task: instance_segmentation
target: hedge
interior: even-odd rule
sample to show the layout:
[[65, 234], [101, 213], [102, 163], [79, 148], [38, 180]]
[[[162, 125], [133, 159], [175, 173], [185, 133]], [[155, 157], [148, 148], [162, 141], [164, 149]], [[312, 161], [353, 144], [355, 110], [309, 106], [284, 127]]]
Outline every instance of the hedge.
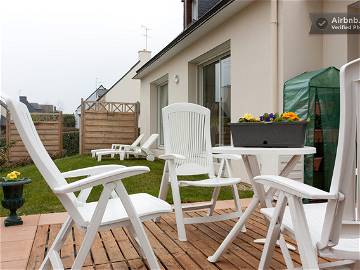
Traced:
[[79, 131], [73, 131], [71, 132], [64, 132], [63, 135], [63, 142], [64, 156], [68, 156], [75, 155], [79, 153]]

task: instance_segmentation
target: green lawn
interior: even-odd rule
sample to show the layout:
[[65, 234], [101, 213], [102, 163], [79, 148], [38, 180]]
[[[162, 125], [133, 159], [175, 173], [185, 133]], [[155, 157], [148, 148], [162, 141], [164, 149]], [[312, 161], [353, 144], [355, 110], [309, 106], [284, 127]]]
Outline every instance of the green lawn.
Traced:
[[[164, 163], [159, 160], [152, 162], [144, 160], [131, 160], [121, 161], [117, 159], [105, 159], [101, 162], [97, 162], [88, 155], [78, 155], [54, 160], [61, 172], [92, 166], [107, 164], [119, 164], [127, 166], [143, 165], [149, 167], [151, 171], [149, 173], [131, 177], [124, 181], [126, 187], [129, 194], [135, 193], [144, 192], [157, 196], [160, 184]], [[34, 165], [27, 165], [29, 166], [18, 167], [10, 169], [0, 169], [0, 175], [4, 176], [10, 171], [15, 170], [20, 171], [22, 175], [32, 179], [32, 183], [25, 186], [24, 192], [25, 202], [24, 206], [17, 213], [23, 215], [64, 211], [64, 209], [56, 197], [52, 192]], [[185, 187], [181, 189], [181, 195], [183, 202], [192, 202], [209, 200], [211, 196], [211, 189], [205, 188]], [[232, 199], [231, 188], [223, 188], [220, 195], [219, 199]], [[101, 187], [95, 187], [91, 194], [89, 200], [96, 200], [101, 192]], [[252, 197], [252, 191], [240, 191], [241, 198]], [[0, 216], [4, 216], [8, 214], [7, 210], [1, 207], [0, 212]], [[172, 203], [171, 193], [170, 191], [166, 201]], [[0, 194], [0, 198], [4, 197], [1, 189]], [[192, 180], [200, 177], [191, 177]]]

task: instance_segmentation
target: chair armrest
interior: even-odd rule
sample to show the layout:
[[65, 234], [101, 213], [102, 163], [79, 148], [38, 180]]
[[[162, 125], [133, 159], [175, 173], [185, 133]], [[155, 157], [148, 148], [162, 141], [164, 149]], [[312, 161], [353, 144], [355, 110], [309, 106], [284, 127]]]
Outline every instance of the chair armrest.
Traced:
[[242, 159], [241, 155], [231, 154], [213, 154], [213, 157], [218, 159], [222, 159], [237, 160], [242, 160]]
[[283, 191], [285, 193], [293, 195], [300, 198], [313, 199], [324, 199], [328, 200], [333, 199], [338, 199], [340, 194], [332, 194], [311, 186], [305, 184], [285, 177], [270, 175], [261, 175], [254, 178], [255, 182], [271, 187], [277, 190]]
[[58, 194], [70, 193], [82, 190], [91, 187], [99, 185], [103, 185], [111, 182], [115, 182], [131, 176], [142, 174], [150, 171], [149, 167], [141, 166], [134, 166], [130, 167], [126, 167], [120, 168], [105, 172], [95, 175], [87, 177], [77, 181], [64, 185], [60, 187], [54, 188], [54, 192]]
[[121, 165], [99, 165], [101, 166], [96, 166], [79, 169], [65, 172], [61, 173], [64, 178], [69, 178], [85, 176], [90, 176], [102, 173], [113, 170], [123, 168], [125, 168], [125, 166]]
[[160, 155], [159, 158], [165, 160], [173, 160], [178, 159], [182, 160], [186, 159], [186, 157], [182, 155], [178, 154], [162, 154], [164, 155]]

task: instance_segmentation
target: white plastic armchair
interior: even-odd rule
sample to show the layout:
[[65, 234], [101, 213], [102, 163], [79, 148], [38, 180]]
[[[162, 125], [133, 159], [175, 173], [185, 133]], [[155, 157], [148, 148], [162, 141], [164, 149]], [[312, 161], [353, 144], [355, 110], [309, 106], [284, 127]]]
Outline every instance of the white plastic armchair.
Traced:
[[[68, 213], [68, 217], [47, 253], [40, 269], [46, 269], [50, 263], [54, 269], [64, 269], [59, 252], [74, 223], [85, 232], [85, 236], [71, 269], [80, 269], [83, 264], [98, 231], [117, 226], [127, 227], [142, 251], [151, 269], [160, 269], [159, 265], [143, 228], [142, 221], [157, 218], [162, 214], [171, 212], [171, 206], [164, 201], [147, 194], [128, 194], [122, 182], [123, 178], [148, 172], [149, 168], [142, 166], [126, 167], [119, 165], [98, 166], [61, 173], [49, 156], [37, 133], [30, 114], [25, 105], [9, 98], [5, 99], [21, 138], [32, 159], [47, 183], [58, 198]], [[98, 202], [86, 202], [87, 198], [93, 186], [103, 186]], [[86, 177], [68, 184], [65, 178], [78, 177]], [[78, 197], [73, 193], [80, 190]]]
[[[240, 182], [240, 178], [233, 178], [229, 161], [229, 159], [241, 159], [241, 157], [236, 155], [213, 155], [210, 136], [210, 111], [206, 108], [196, 104], [186, 103], [176, 103], [168, 106], [162, 109], [164, 133], [164, 142], [165, 154], [158, 157], [165, 160], [164, 170], [159, 194], [159, 198], [164, 199], [166, 198], [169, 186], [171, 185], [179, 241], [187, 241], [186, 237], [185, 224], [189, 224], [211, 222], [226, 220], [240, 217], [242, 213], [238, 190], [236, 185]], [[187, 206], [182, 205], [180, 193], [180, 188], [185, 186], [202, 187], [213, 188], [212, 201], [202, 204]], [[221, 187], [231, 187], [233, 192], [234, 199], [236, 207], [236, 211], [220, 215], [214, 215], [214, 210], [220, 191]], [[209, 209], [209, 215], [204, 217], [196, 217], [194, 218], [184, 217], [183, 210], [205, 209]], [[178, 176], [187, 176], [190, 175], [206, 175], [206, 179], [194, 181], [178, 180]], [[217, 176], [215, 175], [214, 164], [214, 158], [221, 159], [220, 166]], [[228, 177], [223, 177], [226, 170]]]
[[131, 145], [121, 144], [112, 144], [112, 145], [111, 149], [100, 149], [92, 150], [91, 152], [93, 157], [97, 156], [97, 161], [101, 161], [103, 155], [111, 155], [111, 159], [112, 157], [113, 159], [116, 154], [119, 154], [120, 160], [124, 160], [125, 151], [129, 151], [137, 148], [138, 147], [145, 134], [140, 134], [137, 138]]
[[[340, 119], [338, 145], [330, 191], [326, 192], [310, 186], [290, 179], [277, 176], [262, 175], [254, 178], [256, 182], [275, 189], [279, 191], [279, 198], [275, 208], [265, 208], [260, 210], [270, 221], [267, 237], [260, 263], [259, 270], [268, 268], [276, 242], [283, 228], [296, 239], [303, 268], [308, 269], [316, 269], [326, 267], [340, 268], [346, 266], [350, 266], [354, 269], [360, 269], [360, 187], [358, 171], [360, 164], [360, 58], [341, 67], [340, 74]], [[323, 264], [318, 264], [318, 255], [329, 258], [335, 259], [340, 261]], [[303, 204], [301, 199], [317, 199], [326, 200], [326, 203], [317, 203]], [[293, 264], [286, 251], [284, 255], [288, 268], [293, 268]]]

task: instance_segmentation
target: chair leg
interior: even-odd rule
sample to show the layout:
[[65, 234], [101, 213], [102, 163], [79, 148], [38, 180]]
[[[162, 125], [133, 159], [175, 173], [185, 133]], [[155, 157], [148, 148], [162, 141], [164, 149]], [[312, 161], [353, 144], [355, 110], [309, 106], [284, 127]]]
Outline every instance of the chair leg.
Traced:
[[[167, 195], [169, 186], [169, 177], [168, 164], [169, 163], [165, 162], [160, 188], [158, 198], [163, 199], [161, 200], [166, 200]], [[155, 222], [160, 222], [160, 216], [154, 219]]]
[[153, 250], [148, 239], [143, 226], [134, 208], [125, 188], [122, 182], [118, 182], [115, 189], [118, 195], [121, 200], [130, 220], [132, 228], [134, 232], [134, 236], [138, 239], [138, 242], [141, 248], [144, 253], [151, 270], [152, 269], [161, 269], [156, 258]]
[[275, 208], [274, 214], [271, 219], [268, 230], [265, 243], [260, 262], [258, 269], [268, 269], [269, 265], [271, 261], [273, 252], [278, 239], [280, 238], [282, 220], [284, 212], [286, 205], [286, 198], [284, 194], [285, 193], [280, 193], [278, 201]]
[[291, 270], [294, 269], [294, 265], [288, 248], [287, 244], [282, 233], [280, 233], [279, 243], [281, 251], [285, 261], [287, 268], [287, 269]]
[[317, 252], [316, 248], [313, 244], [310, 234], [302, 202], [301, 198], [296, 197], [289, 194], [288, 199], [292, 223], [294, 227], [294, 232], [298, 247], [303, 268], [306, 269], [319, 269], [317, 256]]
[[100, 162], [102, 158], [102, 155], [99, 155], [98, 153], [97, 157], [97, 161]]
[[71, 230], [72, 226], [74, 222], [70, 216], [69, 215], [63, 224], [52, 245], [48, 251], [39, 269], [47, 269], [49, 265], [51, 255], [55, 252], [56, 253], [58, 253], [63, 245], [65, 241], [67, 236]]
[[170, 176], [170, 180], [173, 198], [175, 215], [178, 234], [178, 239], [181, 241], [187, 241], [183, 214], [179, 186], [177, 178], [175, 171], [175, 165], [173, 161], [169, 161], [168, 163]]
[[76, 257], [72, 266], [72, 269], [81, 269], [89, 252], [101, 222], [111, 193], [114, 189], [116, 185], [113, 183], [108, 183], [110, 184], [105, 184], [99, 200], [88, 227], [87, 227], [85, 236], [78, 253]]
[[215, 187], [213, 191], [211, 202], [211, 206], [210, 206], [208, 215], [211, 216], [212, 216], [215, 208], [218, 197], [220, 193], [221, 187]]

